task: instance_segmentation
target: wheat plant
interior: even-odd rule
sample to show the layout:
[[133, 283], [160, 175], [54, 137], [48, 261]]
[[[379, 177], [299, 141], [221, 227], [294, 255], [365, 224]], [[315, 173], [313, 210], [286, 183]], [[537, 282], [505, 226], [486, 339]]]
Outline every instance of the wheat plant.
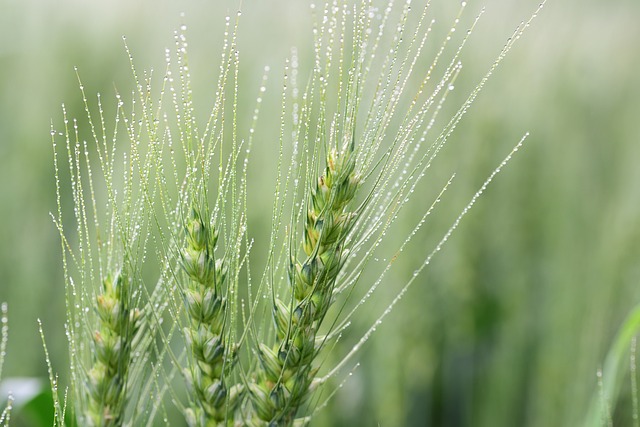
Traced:
[[[462, 70], [461, 55], [481, 15], [463, 22], [465, 2], [439, 39], [430, 3], [333, 1], [311, 7], [314, 18], [311, 73], [301, 78], [301, 56], [295, 48], [280, 74], [280, 136], [273, 142], [256, 132], [271, 70], [265, 67], [249, 128], [240, 128], [239, 104], [246, 94], [238, 76], [242, 64], [236, 38], [242, 24], [241, 16], [227, 17], [214, 96], [204, 123], [195, 108], [185, 24], [175, 34], [175, 46], [165, 52], [166, 66], [158, 80], [153, 70], [140, 73], [127, 47], [136, 89], [126, 95], [115, 92], [115, 114], [105, 114], [103, 97], [88, 98], [78, 77], [86, 114], [83, 120], [69, 119], [63, 106], [62, 130], [51, 124], [58, 207], [52, 218], [60, 234], [67, 296], [67, 334], [70, 352], [70, 384], [59, 396], [57, 376], [51, 371], [57, 424], [109, 426], [169, 424], [176, 410], [189, 426], [290, 426], [310, 423], [356, 366], [355, 356], [444, 244], [490, 182], [522, 144], [524, 137], [494, 170], [432, 249], [425, 250], [415, 272], [396, 288], [395, 297], [367, 328], [359, 329], [353, 324], [372, 295], [385, 283], [389, 271], [434, 210], [455, 177], [429, 181], [437, 190], [411, 232], [397, 243], [389, 238], [400, 215], [416, 198], [431, 166], [498, 65], [535, 17], [517, 27], [490, 68], [447, 121], [439, 116]], [[255, 144], [272, 144], [277, 156], [270, 235], [262, 236], [251, 233], [251, 168], [270, 167], [251, 156]], [[252, 250], [256, 239], [269, 240], [267, 254], [257, 259]], [[356, 334], [357, 340], [342, 352], [341, 339]], [[376, 261], [381, 251], [388, 255], [383, 265]], [[65, 189], [70, 189], [71, 201], [65, 201]]]

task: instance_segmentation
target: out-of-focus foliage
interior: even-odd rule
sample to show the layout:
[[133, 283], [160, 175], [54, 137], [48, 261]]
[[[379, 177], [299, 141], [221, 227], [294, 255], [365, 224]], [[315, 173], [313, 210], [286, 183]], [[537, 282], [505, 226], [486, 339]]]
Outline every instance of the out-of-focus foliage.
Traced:
[[[581, 423], [596, 387], [596, 374], [616, 331], [629, 310], [640, 300], [640, 121], [640, 50], [640, 3], [630, 0], [606, 1], [551, 0], [487, 86], [438, 162], [458, 169], [458, 178], [439, 211], [397, 264], [374, 301], [380, 312], [400, 289], [393, 282], [404, 283], [427, 252], [431, 250], [482, 181], [526, 131], [532, 132], [525, 148], [495, 182], [431, 266], [364, 348], [360, 366], [327, 409], [319, 414], [315, 425], [386, 425], [563, 426]], [[88, 93], [102, 92], [104, 100], [113, 99], [114, 87], [125, 92], [133, 88], [128, 61], [119, 36], [126, 35], [138, 67], [162, 69], [164, 47], [172, 45], [172, 31], [184, 20], [189, 24], [190, 55], [196, 100], [206, 116], [214, 85], [209, 83], [219, 56], [223, 15], [237, 11], [235, 2], [112, 1], [108, 2], [0, 0], [0, 300], [10, 303], [10, 339], [3, 377], [47, 375], [36, 319], [42, 318], [54, 366], [63, 377], [67, 348], [63, 330], [64, 296], [59, 240], [47, 212], [56, 209], [49, 121], [61, 121], [60, 104], [65, 101], [70, 116], [85, 117], [73, 67], [77, 65]], [[278, 76], [291, 46], [298, 46], [302, 74], [312, 57], [309, 8], [305, 2], [244, 0], [239, 39], [241, 75], [240, 125], [249, 119], [264, 65], [271, 65]], [[533, 1], [486, 0], [486, 11], [463, 57], [464, 71], [446, 109], [451, 114], [488, 68], [517, 23], [528, 16], [538, 4]], [[262, 114], [259, 134], [277, 136], [279, 78], [274, 78], [265, 102], [273, 106]], [[275, 141], [260, 140], [254, 150], [254, 166], [276, 157]], [[274, 176], [259, 174], [268, 168], [256, 167], [250, 176], [256, 183], [252, 195], [266, 194]], [[614, 422], [626, 426], [632, 415], [630, 400], [624, 397], [614, 413]], [[249, 226], [255, 236], [268, 235], [268, 220], [250, 211]], [[425, 207], [417, 203], [397, 232], [406, 235]], [[444, 1], [434, 1], [434, 15], [452, 16]], [[266, 239], [257, 238], [253, 253], [262, 254]], [[475, 14], [481, 6], [471, 0], [467, 14]], [[372, 323], [374, 308], [370, 319], [361, 315], [362, 326]], [[432, 179], [439, 178], [437, 164]], [[11, 417], [20, 425], [20, 414]]]

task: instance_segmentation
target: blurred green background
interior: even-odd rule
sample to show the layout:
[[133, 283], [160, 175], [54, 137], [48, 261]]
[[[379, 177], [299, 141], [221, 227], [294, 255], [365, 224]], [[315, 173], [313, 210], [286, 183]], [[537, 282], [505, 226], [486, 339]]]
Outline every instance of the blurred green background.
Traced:
[[[456, 183], [436, 217], [425, 228], [423, 237], [401, 260], [361, 318], [360, 332], [383, 310], [485, 178], [527, 130], [532, 132], [525, 147], [492, 185], [446, 247], [360, 353], [361, 365], [327, 408], [319, 414], [315, 425], [412, 426], [579, 426], [596, 390], [596, 373], [625, 315], [640, 299], [640, 7], [638, 1], [551, 0], [491, 80], [438, 162], [458, 172]], [[73, 67], [77, 66], [89, 95], [99, 91], [110, 100], [116, 87], [125, 93], [133, 87], [121, 36], [125, 34], [139, 68], [162, 70], [164, 48], [172, 46], [173, 30], [184, 21], [189, 26], [190, 57], [198, 105], [209, 106], [219, 54], [224, 16], [238, 10], [237, 2], [190, 0], [182, 2], [158, 1], [0, 0], [0, 300], [9, 302], [10, 339], [3, 378], [47, 375], [36, 319], [42, 319], [54, 366], [63, 375], [67, 348], [63, 330], [64, 298], [59, 239], [47, 212], [56, 210], [50, 122], [61, 124], [60, 104], [64, 101], [72, 117], [85, 117]], [[248, 101], [240, 104], [240, 117], [250, 117], [264, 64], [276, 70], [259, 130], [268, 136], [277, 130], [279, 74], [292, 45], [299, 47], [301, 60], [309, 57], [311, 19], [307, 2], [243, 0], [239, 44], [241, 59], [240, 85]], [[535, 9], [537, 1], [484, 0], [470, 2], [467, 23], [483, 4], [487, 9], [463, 58], [464, 70], [452, 97], [452, 107], [461, 102], [487, 69], [516, 25]], [[615, 425], [628, 425], [633, 411], [625, 397], [614, 412]], [[407, 230], [427, 203], [417, 201], [406, 215]], [[261, 235], [268, 224], [255, 213], [249, 220], [254, 234]], [[255, 152], [257, 160], [277, 151], [263, 140]], [[453, 6], [436, 0], [433, 11], [450, 17]], [[36, 420], [16, 411], [17, 425], [39, 425]]]

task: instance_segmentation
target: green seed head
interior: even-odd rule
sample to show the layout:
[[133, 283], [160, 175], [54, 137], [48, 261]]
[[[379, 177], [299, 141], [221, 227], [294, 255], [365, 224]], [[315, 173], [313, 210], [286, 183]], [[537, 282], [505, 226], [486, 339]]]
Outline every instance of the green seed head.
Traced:
[[259, 358], [264, 370], [267, 379], [273, 382], [277, 382], [281, 375], [283, 369], [283, 365], [277, 355], [273, 350], [263, 343], [260, 343], [258, 352]]
[[120, 271], [118, 271], [114, 273], [109, 273], [103, 282], [103, 286], [104, 294], [109, 295], [116, 296], [119, 288], [123, 285], [123, 279]]
[[287, 334], [289, 327], [290, 312], [289, 308], [283, 302], [276, 298], [273, 310], [273, 318], [275, 323], [278, 336], [281, 340]]
[[96, 308], [99, 316], [104, 325], [115, 332], [120, 332], [121, 328], [122, 319], [120, 315], [120, 305], [118, 300], [108, 295], [102, 294], [97, 296], [97, 306]]
[[222, 342], [219, 336], [214, 336], [208, 340], [203, 343], [202, 348], [202, 361], [207, 363], [211, 365], [216, 362], [220, 361], [224, 353], [224, 347]]
[[185, 227], [185, 229], [188, 245], [195, 250], [201, 251], [206, 249], [209, 243], [209, 230], [196, 209], [192, 208], [190, 216]]
[[219, 409], [225, 402], [227, 391], [222, 381], [216, 379], [212, 384], [205, 388], [204, 393], [204, 399], [208, 402], [214, 407]]
[[258, 417], [262, 420], [266, 421], [270, 421], [274, 417], [275, 413], [275, 408], [272, 401], [269, 397], [267, 391], [259, 385], [255, 383], [249, 383], [249, 394], [254, 408]]

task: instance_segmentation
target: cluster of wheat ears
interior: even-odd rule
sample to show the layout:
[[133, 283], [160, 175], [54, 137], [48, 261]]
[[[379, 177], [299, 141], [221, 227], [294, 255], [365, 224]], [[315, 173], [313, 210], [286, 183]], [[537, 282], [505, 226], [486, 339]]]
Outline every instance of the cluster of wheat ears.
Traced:
[[[336, 384], [355, 366], [354, 356], [443, 245], [513, 151], [484, 182], [434, 248], [425, 251], [422, 262], [397, 290], [395, 298], [346, 353], [327, 357], [368, 298], [384, 283], [387, 272], [436, 206], [454, 176], [444, 182], [419, 221], [370, 284], [361, 279], [403, 208], [414, 198], [414, 191], [499, 63], [531, 21], [521, 24], [457, 112], [432, 134], [439, 113], [461, 70], [460, 55], [479, 17], [460, 24], [465, 2], [441, 39], [431, 40], [436, 21], [431, 17], [429, 3], [418, 6], [408, 1], [378, 5], [366, 0], [356, 5], [336, 0], [312, 8], [317, 23], [313, 28], [315, 62], [303, 85], [299, 85], [299, 59], [295, 49], [283, 70], [279, 141], [264, 141], [256, 130], [271, 70], [265, 69], [251, 120], [238, 120], [240, 54], [235, 41], [241, 16], [226, 18], [217, 84], [210, 114], [203, 124], [196, 119], [184, 26], [175, 33], [175, 48], [166, 50], [166, 68], [156, 81], [152, 72], [139, 73], [127, 48], [136, 87], [128, 96], [115, 95], [115, 114], [105, 114], [102, 97], [88, 97], [79, 82], [87, 116], [81, 120], [69, 118], [64, 106], [62, 124], [54, 120], [51, 126], [58, 206], [52, 217], [61, 237], [67, 305], [66, 330], [70, 353], [69, 386], [59, 387], [55, 367], [49, 366], [57, 425], [109, 426], [165, 424], [172, 408], [178, 408], [189, 426], [290, 426], [307, 424], [339, 388]], [[248, 177], [252, 167], [268, 168], [276, 168], [270, 236], [251, 235], [247, 215], [251, 202]], [[279, 160], [271, 166], [251, 157], [257, 144], [272, 144]], [[251, 263], [252, 247], [256, 239], [270, 239], [264, 265], [256, 269]], [[437, 46], [425, 63], [425, 46]], [[0, 417], [0, 424], [8, 422], [9, 409]], [[354, 300], [354, 288], [367, 290]], [[242, 130], [238, 121], [251, 125]]]

